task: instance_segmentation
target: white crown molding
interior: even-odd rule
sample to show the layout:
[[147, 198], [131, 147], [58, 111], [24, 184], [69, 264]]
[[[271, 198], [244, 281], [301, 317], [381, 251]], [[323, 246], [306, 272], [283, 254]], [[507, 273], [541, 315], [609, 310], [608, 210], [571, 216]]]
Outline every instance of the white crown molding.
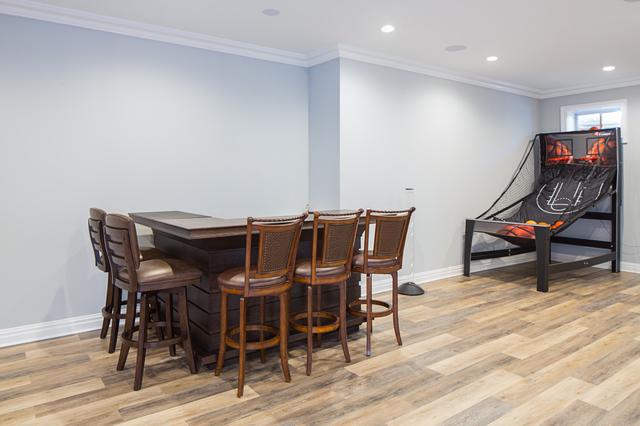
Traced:
[[426, 66], [418, 62], [410, 61], [402, 58], [352, 46], [341, 44], [338, 47], [339, 57], [388, 67], [425, 75], [487, 88], [510, 93], [534, 98], [538, 98], [540, 94], [538, 90], [524, 86], [484, 78], [477, 76], [455, 73], [449, 70]]
[[112, 17], [26, 0], [0, 0], [0, 13], [96, 30], [191, 47], [293, 65], [307, 67], [307, 55], [208, 35], [180, 30], [172, 28], [119, 18]]
[[327, 62], [340, 57], [339, 47], [335, 46], [327, 49], [318, 50], [311, 52], [307, 55], [307, 61], [306, 66], [311, 67]]
[[538, 98], [541, 99], [546, 99], [581, 94], [627, 87], [636, 86], [640, 85], [640, 78], [634, 78], [632, 79], [622, 80], [599, 84], [594, 84], [577, 86], [561, 89], [540, 91]]
[[538, 99], [545, 99], [604, 90], [640, 85], [640, 77], [629, 80], [548, 90], [544, 90], [491, 79], [475, 75], [457, 73], [450, 70], [433, 67], [425, 64], [378, 52], [341, 44], [329, 49], [311, 52], [306, 54], [278, 49], [197, 33], [156, 25], [91, 13], [37, 2], [30, 0], [0, 0], [0, 13], [102, 31], [139, 38], [152, 40], [286, 64], [304, 67], [311, 67], [338, 58], [346, 58], [458, 82]]

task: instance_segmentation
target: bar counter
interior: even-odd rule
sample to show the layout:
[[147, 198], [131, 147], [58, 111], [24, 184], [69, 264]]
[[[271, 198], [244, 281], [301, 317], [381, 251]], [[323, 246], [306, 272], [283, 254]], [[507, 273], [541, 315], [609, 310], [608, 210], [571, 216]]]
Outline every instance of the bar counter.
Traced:
[[[217, 283], [217, 275], [227, 269], [244, 265], [245, 257], [246, 219], [226, 219], [177, 211], [129, 213], [134, 221], [153, 230], [155, 246], [169, 256], [187, 261], [201, 269], [204, 274], [200, 284], [188, 287], [188, 301], [190, 328], [194, 349], [199, 360], [204, 365], [210, 368], [216, 360], [219, 343], [220, 301]], [[298, 252], [298, 259], [308, 259], [311, 255], [313, 222], [309, 219], [303, 226]], [[294, 284], [291, 291], [290, 310], [291, 314], [306, 311], [306, 290], [304, 285]], [[324, 286], [322, 290], [322, 309], [338, 314], [338, 300], [339, 294], [337, 286]], [[265, 324], [277, 325], [279, 312], [277, 298], [265, 298]], [[360, 274], [353, 273], [347, 284], [347, 303], [360, 298]], [[228, 323], [231, 328], [239, 323], [239, 297], [229, 297]], [[248, 323], [258, 323], [258, 298], [249, 298], [248, 314]], [[351, 316], [347, 317], [349, 334], [357, 330], [364, 319]], [[290, 343], [304, 340], [305, 336], [291, 329]], [[356, 240], [357, 247], [365, 227], [361, 221]], [[332, 344], [338, 343], [335, 333], [324, 339]], [[237, 351], [227, 351], [227, 356], [231, 357], [236, 356]], [[252, 258], [256, 259], [257, 253], [252, 253]]]

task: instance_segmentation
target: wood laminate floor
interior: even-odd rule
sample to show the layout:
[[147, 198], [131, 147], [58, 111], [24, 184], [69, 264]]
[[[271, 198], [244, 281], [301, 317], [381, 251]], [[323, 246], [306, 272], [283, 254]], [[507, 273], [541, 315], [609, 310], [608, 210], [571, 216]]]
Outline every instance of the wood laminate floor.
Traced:
[[396, 345], [390, 317], [374, 320], [373, 357], [364, 357], [364, 332], [350, 336], [351, 364], [344, 364], [340, 345], [327, 337], [314, 353], [313, 375], [306, 377], [304, 347], [291, 348], [292, 383], [283, 383], [276, 351], [269, 354], [266, 365], [253, 356], [249, 359], [245, 397], [239, 400], [235, 395], [237, 364], [229, 363], [219, 378], [206, 368], [191, 376], [182, 357], [171, 358], [163, 351], [149, 351], [142, 391], [132, 392], [134, 348], [124, 372], [115, 372], [117, 355], [106, 354], [107, 341], [100, 340], [95, 332], [0, 349], [0, 424], [77, 424], [92, 425], [125, 422], [133, 424], [339, 424], [552, 425], [640, 425], [640, 275], [626, 273], [614, 274], [602, 269], [589, 269], [552, 276], [551, 293], [536, 293], [534, 278], [526, 275], [526, 268], [517, 266], [428, 283], [425, 297], [400, 297], [400, 315], [404, 346]]

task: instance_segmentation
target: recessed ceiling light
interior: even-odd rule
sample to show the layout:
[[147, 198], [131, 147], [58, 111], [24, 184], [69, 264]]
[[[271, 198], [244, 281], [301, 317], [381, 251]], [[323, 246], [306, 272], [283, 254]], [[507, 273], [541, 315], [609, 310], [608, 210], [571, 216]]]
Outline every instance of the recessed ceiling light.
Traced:
[[276, 9], [274, 9], [268, 8], [270, 9], [266, 9], [262, 10], [262, 14], [273, 17], [274, 16], [278, 16], [280, 13], [280, 11]]
[[603, 71], [608, 72], [614, 71], [617, 68], [614, 66], [610, 65], [608, 66], [604, 66], [602, 69]]
[[462, 51], [467, 49], [467, 46], [463, 45], [450, 45], [445, 48], [446, 51], [451, 52], [455, 52]]
[[491, 62], [493, 62], [498, 61], [499, 57], [497, 56], [488, 56], [487, 58], [486, 56], [486, 61]]
[[382, 26], [380, 29], [381, 32], [386, 33], [390, 33], [394, 31], [395, 31], [395, 27], [392, 25], [389, 24]]

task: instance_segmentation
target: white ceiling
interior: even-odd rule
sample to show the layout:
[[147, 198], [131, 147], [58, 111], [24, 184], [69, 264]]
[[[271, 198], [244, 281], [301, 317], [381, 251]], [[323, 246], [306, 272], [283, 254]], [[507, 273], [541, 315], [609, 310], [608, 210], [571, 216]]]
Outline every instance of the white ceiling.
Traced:
[[[30, 4], [41, 3], [207, 35], [225, 38], [293, 52], [292, 56], [302, 57], [343, 44], [400, 58], [410, 63], [480, 79], [501, 82], [543, 94], [581, 86], [608, 85], [640, 78], [640, 3], [620, 0], [183, 0], [38, 0]], [[468, 45], [468, 50], [453, 53], [444, 51], [445, 47], [453, 44]], [[281, 12], [279, 16], [267, 17], [260, 12], [267, 8], [275, 8]], [[396, 32], [385, 34], [378, 29], [384, 24], [394, 24]], [[609, 64], [617, 66], [616, 72], [605, 73], [600, 68]], [[484, 60], [487, 55], [498, 55], [500, 60], [491, 64]], [[0, 0], [0, 3], [30, 3], [18, 0]]]

